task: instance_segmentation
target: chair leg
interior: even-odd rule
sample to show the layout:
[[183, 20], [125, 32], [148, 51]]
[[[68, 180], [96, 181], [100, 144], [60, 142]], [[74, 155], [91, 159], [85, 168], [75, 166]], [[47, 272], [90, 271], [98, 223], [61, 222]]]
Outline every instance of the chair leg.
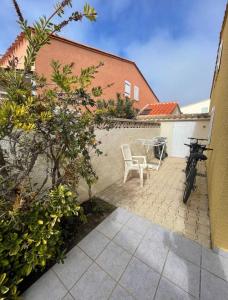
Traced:
[[126, 182], [129, 171], [130, 170], [126, 169], [125, 168], [124, 179], [123, 183], [125, 183]]

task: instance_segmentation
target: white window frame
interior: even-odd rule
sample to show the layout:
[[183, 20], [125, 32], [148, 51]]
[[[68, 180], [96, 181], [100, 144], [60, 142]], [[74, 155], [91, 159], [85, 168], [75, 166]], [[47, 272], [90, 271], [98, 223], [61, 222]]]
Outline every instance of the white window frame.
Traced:
[[135, 85], [134, 88], [134, 100], [139, 101], [139, 87]]
[[223, 45], [223, 40], [221, 40], [218, 51], [218, 55], [216, 65], [216, 70], [218, 73], [219, 67], [220, 69], [221, 60]]
[[124, 94], [125, 96], [130, 98], [131, 96], [131, 83], [129, 81], [125, 80], [124, 85]]
[[208, 144], [210, 144], [211, 140], [212, 131], [214, 118], [215, 112], [215, 106], [213, 106], [210, 113], [210, 119], [208, 131]]

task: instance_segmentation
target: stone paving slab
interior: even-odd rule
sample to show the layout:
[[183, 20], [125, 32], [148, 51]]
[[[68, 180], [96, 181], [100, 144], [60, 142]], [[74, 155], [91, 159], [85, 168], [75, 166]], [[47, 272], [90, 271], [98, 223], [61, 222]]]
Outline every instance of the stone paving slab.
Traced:
[[[65, 264], [57, 264], [45, 274], [24, 293], [23, 299], [28, 300], [62, 300], [130, 300], [134, 299], [143, 300], [169, 300], [173, 299], [178, 300], [223, 300], [228, 299], [228, 283], [227, 274], [228, 259], [219, 255], [197, 243], [138, 216], [122, 208], [118, 208], [96, 228], [68, 253]], [[128, 246], [124, 245], [125, 239]]]
[[145, 173], [144, 187], [140, 187], [138, 175], [132, 174], [124, 185], [122, 179], [118, 181], [97, 195], [115, 206], [120, 206], [168, 229], [176, 232], [209, 248], [211, 244], [210, 237], [210, 228], [208, 204], [207, 183], [205, 162], [198, 162], [198, 173], [202, 174], [206, 177], [196, 176], [196, 190], [192, 192], [187, 205], [183, 204], [182, 198], [185, 185], [185, 174], [183, 171], [186, 165], [185, 159], [179, 158], [173, 158], [167, 157], [158, 171], [152, 170], [147, 178]]

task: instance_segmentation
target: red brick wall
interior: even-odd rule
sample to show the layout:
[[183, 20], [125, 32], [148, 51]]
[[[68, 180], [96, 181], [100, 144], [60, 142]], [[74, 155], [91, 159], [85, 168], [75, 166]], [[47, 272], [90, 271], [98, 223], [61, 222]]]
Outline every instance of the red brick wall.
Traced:
[[53, 38], [51, 44], [43, 47], [40, 51], [36, 60], [35, 68], [38, 74], [43, 74], [50, 80], [51, 70], [50, 64], [52, 59], [58, 60], [63, 64], [74, 62], [75, 75], [79, 73], [81, 68], [99, 64], [101, 61], [105, 64], [96, 75], [96, 77], [93, 82], [94, 87], [100, 85], [104, 87], [114, 82], [114, 85], [104, 90], [103, 98], [108, 99], [116, 99], [116, 93], [118, 92], [122, 94], [124, 93], [124, 85], [125, 79], [131, 83], [131, 98], [133, 98], [134, 86], [136, 84], [139, 88], [139, 99], [136, 103], [136, 108], [142, 108], [149, 103], [153, 103], [158, 101], [155, 95], [149, 87], [143, 77], [134, 64], [99, 52], [99, 51], [89, 49], [85, 47], [81, 47], [69, 42]]

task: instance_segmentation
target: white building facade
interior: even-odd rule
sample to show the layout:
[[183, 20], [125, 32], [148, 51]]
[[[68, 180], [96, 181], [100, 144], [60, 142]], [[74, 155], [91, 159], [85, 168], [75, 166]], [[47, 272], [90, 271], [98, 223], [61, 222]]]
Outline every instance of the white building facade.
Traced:
[[210, 99], [206, 99], [208, 100], [205, 100], [194, 103], [184, 106], [181, 107], [181, 112], [185, 114], [202, 113], [207, 113], [209, 112], [210, 104]]

